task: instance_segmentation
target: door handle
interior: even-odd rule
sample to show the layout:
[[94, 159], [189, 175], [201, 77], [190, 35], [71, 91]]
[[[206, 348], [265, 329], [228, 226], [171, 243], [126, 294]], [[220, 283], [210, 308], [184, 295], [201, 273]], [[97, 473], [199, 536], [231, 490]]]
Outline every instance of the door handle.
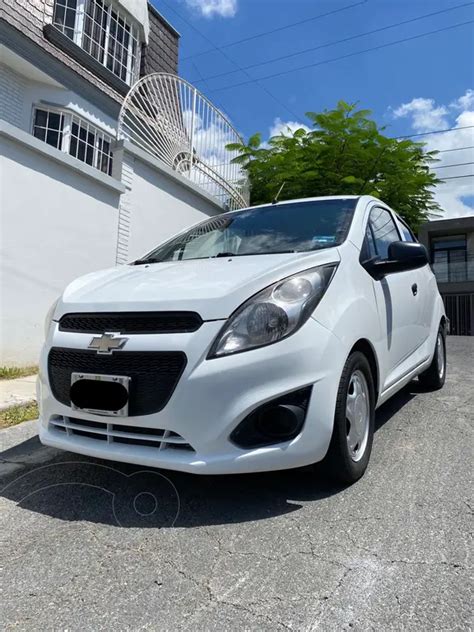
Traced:
[[418, 287], [416, 283], [414, 283], [411, 287], [412, 292], [414, 296], [416, 296], [418, 292]]

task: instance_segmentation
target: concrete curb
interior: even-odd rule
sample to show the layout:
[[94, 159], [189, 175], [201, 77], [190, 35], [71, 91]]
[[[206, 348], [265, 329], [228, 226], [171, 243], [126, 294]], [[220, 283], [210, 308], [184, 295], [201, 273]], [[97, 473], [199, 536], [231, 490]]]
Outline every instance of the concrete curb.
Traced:
[[34, 402], [36, 399], [36, 385], [37, 375], [32, 375], [34, 376], [23, 377], [11, 380], [4, 380], [0, 381], [0, 411], [14, 406], [28, 404]]

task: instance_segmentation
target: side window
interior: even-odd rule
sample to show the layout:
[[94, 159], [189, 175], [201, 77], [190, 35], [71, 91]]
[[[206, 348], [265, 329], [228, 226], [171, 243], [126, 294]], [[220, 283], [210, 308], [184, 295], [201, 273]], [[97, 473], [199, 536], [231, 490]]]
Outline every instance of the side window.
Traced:
[[372, 232], [372, 230], [369, 224], [367, 224], [365, 240], [364, 246], [365, 250], [365, 258], [370, 259], [376, 256], [377, 252], [375, 246], [374, 238]]
[[397, 216], [398, 224], [399, 227], [402, 234], [403, 240], [409, 242], [415, 242], [417, 241], [413, 234], [411, 230], [406, 223]]
[[391, 242], [392, 243], [400, 240], [400, 236], [393, 219], [391, 215], [386, 209], [380, 208], [375, 208], [370, 212], [369, 222], [372, 232], [376, 250], [381, 259], [388, 259], [388, 248]]

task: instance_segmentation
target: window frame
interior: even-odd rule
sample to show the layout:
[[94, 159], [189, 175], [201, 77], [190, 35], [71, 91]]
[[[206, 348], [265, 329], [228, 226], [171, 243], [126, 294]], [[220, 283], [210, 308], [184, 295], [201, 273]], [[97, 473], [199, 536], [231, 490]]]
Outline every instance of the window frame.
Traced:
[[[76, 0], [75, 9], [66, 9], [68, 0], [54, 0], [52, 22], [51, 24], [115, 76], [130, 86], [138, 79], [141, 59], [141, 49], [140, 28], [136, 21], [127, 14], [112, 0]], [[63, 7], [66, 15], [66, 10], [75, 11], [75, 17], [72, 38], [68, 33], [72, 28], [55, 21], [57, 3]], [[105, 27], [96, 21], [98, 2], [102, 5], [101, 9], [106, 15]], [[101, 29], [99, 33], [105, 35], [103, 46], [93, 38], [96, 28]], [[88, 19], [92, 22], [90, 33], [86, 33], [85, 26]], [[123, 30], [124, 36], [121, 42], [117, 36], [119, 27]], [[91, 51], [95, 45], [99, 50], [99, 54], [95, 55]], [[129, 34], [127, 46], [122, 43], [125, 39], [125, 34]], [[115, 23], [115, 34], [112, 33], [112, 19]], [[119, 73], [113, 70], [118, 63]], [[111, 49], [110, 45], [112, 39], [115, 43]], [[122, 76], [121, 70], [125, 70], [125, 77]], [[85, 45], [85, 38], [89, 42], [88, 46]], [[87, 11], [92, 7], [92, 15]], [[126, 53], [125, 63], [122, 62]]]
[[[107, 132], [70, 109], [54, 105], [44, 104], [40, 102], [32, 105], [31, 126], [31, 134], [36, 138], [61, 152], [69, 155], [82, 163], [86, 164], [108, 176], [112, 175], [113, 160], [112, 145], [115, 138]], [[63, 123], [61, 145], [57, 147], [40, 138], [36, 137], [34, 133], [36, 116], [36, 111], [43, 111], [49, 114], [51, 112], [60, 115]], [[72, 127], [75, 120], [86, 127], [88, 133], [94, 133], [93, 163], [91, 164], [85, 160], [78, 158], [78, 150], [75, 155], [71, 153], [71, 149]], [[109, 154], [105, 154], [100, 146], [101, 141], [103, 146], [104, 141], [109, 143]], [[104, 154], [107, 155], [107, 170], [103, 170], [100, 165]]]

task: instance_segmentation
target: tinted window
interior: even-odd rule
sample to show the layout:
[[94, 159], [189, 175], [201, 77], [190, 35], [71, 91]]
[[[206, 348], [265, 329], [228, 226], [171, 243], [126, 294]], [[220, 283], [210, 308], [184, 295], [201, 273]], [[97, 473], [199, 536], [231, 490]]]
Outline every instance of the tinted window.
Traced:
[[374, 208], [370, 214], [369, 222], [371, 226], [377, 252], [381, 259], [388, 259], [388, 248], [391, 243], [401, 240], [399, 234], [391, 214], [387, 210], [380, 208]]
[[345, 239], [358, 199], [333, 199], [325, 200], [271, 205], [224, 214], [206, 221], [190, 229], [154, 250], [143, 260], [164, 261], [229, 256], [262, 255], [283, 252], [299, 252], [315, 250], [337, 246]]

